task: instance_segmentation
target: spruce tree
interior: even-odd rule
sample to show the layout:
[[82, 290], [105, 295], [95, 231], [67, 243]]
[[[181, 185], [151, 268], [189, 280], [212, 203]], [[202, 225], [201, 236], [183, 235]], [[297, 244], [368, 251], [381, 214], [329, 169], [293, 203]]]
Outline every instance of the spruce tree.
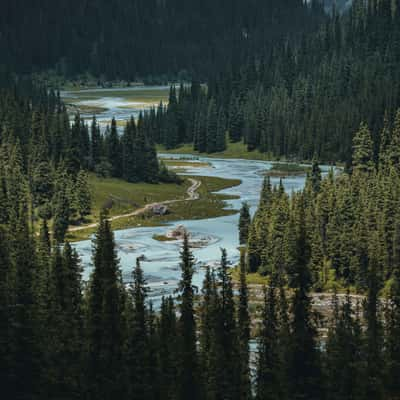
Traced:
[[93, 399], [101, 398], [106, 399], [112, 399], [124, 389], [121, 383], [122, 377], [121, 365], [122, 355], [122, 346], [124, 339], [124, 333], [122, 327], [122, 319], [123, 305], [121, 293], [122, 287], [118, 261], [115, 251], [114, 237], [105, 211], [102, 211], [97, 232], [93, 244], [93, 263], [94, 267], [89, 286], [87, 310], [87, 357], [88, 369], [86, 374], [88, 398]]
[[238, 315], [237, 319], [238, 323], [239, 360], [240, 370], [239, 393], [238, 399], [243, 400], [247, 400], [251, 399], [251, 388], [249, 364], [250, 360], [249, 352], [250, 330], [249, 299], [248, 289], [246, 279], [247, 270], [246, 263], [246, 256], [243, 250], [240, 257], [240, 283], [239, 292]]
[[133, 272], [133, 283], [130, 290], [131, 300], [133, 303], [133, 314], [130, 323], [129, 336], [127, 345], [128, 349], [126, 356], [129, 387], [130, 391], [129, 395], [138, 399], [143, 400], [148, 399], [150, 395], [150, 391], [149, 360], [148, 353], [149, 339], [147, 323], [147, 308], [145, 303], [147, 296], [147, 290], [142, 268], [137, 258], [135, 268]]
[[238, 367], [238, 343], [235, 306], [233, 295], [233, 290], [231, 277], [228, 268], [227, 254], [225, 249], [222, 249], [221, 261], [218, 271], [218, 276], [220, 288], [219, 295], [218, 320], [217, 333], [216, 331], [219, 351], [217, 360], [220, 371], [220, 375], [218, 384], [221, 395], [227, 399], [233, 399], [237, 398], [238, 394], [241, 370]]
[[161, 304], [160, 317], [158, 329], [160, 370], [160, 391], [166, 400], [172, 400], [177, 399], [176, 387], [178, 387], [177, 372], [178, 361], [177, 356], [178, 349], [177, 344], [178, 340], [177, 335], [177, 329], [176, 312], [173, 297], [164, 298], [163, 296]]
[[192, 279], [194, 271], [194, 260], [189, 245], [189, 241], [187, 233], [185, 233], [181, 255], [181, 261], [180, 265], [182, 272], [182, 276], [180, 284], [181, 301], [180, 308], [180, 316], [178, 326], [178, 333], [180, 337], [180, 341], [179, 358], [180, 362], [178, 376], [179, 385], [177, 389], [179, 399], [184, 400], [189, 398], [196, 399], [200, 397], [200, 388], [198, 372], [198, 358], [196, 342], [197, 341], [195, 315], [194, 310], [194, 301], [195, 289], [192, 283]]
[[248, 203], [244, 202], [240, 211], [239, 224], [239, 243], [242, 245], [246, 244], [248, 240], [249, 234], [249, 227], [251, 223], [251, 219], [249, 207]]
[[333, 313], [331, 325], [328, 334], [326, 349], [326, 368], [327, 398], [333, 400], [347, 398], [357, 398], [360, 392], [360, 388], [363, 384], [360, 379], [361, 357], [361, 342], [360, 333], [361, 329], [355, 316], [350, 295], [347, 294], [345, 301], [341, 307], [335, 292], [333, 298]]
[[375, 249], [372, 249], [370, 255], [368, 277], [368, 293], [366, 301], [364, 303], [364, 315], [366, 327], [364, 341], [365, 376], [364, 393], [364, 398], [370, 398], [370, 396], [378, 400], [383, 398], [383, 356], [382, 352], [383, 348], [383, 329], [380, 317], [379, 282], [378, 273], [379, 263]]
[[0, 361], [0, 381], [4, 391], [10, 395], [14, 392], [14, 381], [15, 379], [13, 365], [14, 361], [13, 346], [13, 329], [15, 325], [14, 321], [12, 309], [15, 300], [14, 298], [15, 294], [14, 269], [11, 263], [8, 236], [4, 227], [0, 226]]
[[200, 308], [200, 348], [199, 357], [202, 375], [202, 381], [204, 388], [204, 397], [208, 399], [217, 399], [218, 389], [219, 376], [221, 372], [218, 367], [217, 361], [219, 348], [216, 333], [217, 333], [218, 313], [218, 298], [215, 272], [207, 265], [202, 290], [202, 302]]
[[277, 309], [276, 289], [273, 284], [267, 289], [264, 288], [264, 302], [262, 314], [262, 324], [259, 341], [259, 350], [257, 364], [256, 387], [256, 400], [267, 399], [282, 399], [282, 392], [281, 371], [278, 336], [279, 331]]
[[76, 179], [75, 186], [74, 191], [75, 189], [75, 199], [76, 205], [75, 207], [79, 216], [80, 220], [82, 220], [91, 213], [91, 193], [88, 180], [88, 176], [85, 171], [81, 170], [78, 174]]
[[288, 374], [287, 378], [289, 399], [320, 399], [323, 395], [322, 390], [320, 356], [317, 346], [316, 339], [317, 334], [313, 318], [309, 293], [311, 285], [311, 277], [308, 269], [309, 253], [305, 228], [304, 201], [301, 197], [299, 200], [297, 245], [296, 258], [296, 271], [290, 284], [294, 289], [294, 294], [292, 299], [291, 312], [292, 316], [288, 360]]
[[106, 145], [107, 155], [108, 161], [112, 167], [111, 173], [113, 177], [121, 177], [122, 173], [121, 148], [119, 136], [117, 128], [117, 123], [114, 117], [111, 122], [111, 127], [109, 135], [106, 138]]
[[398, 378], [400, 371], [400, 347], [399, 343], [400, 331], [400, 245], [400, 228], [399, 223], [396, 224], [395, 247], [395, 251], [394, 260], [395, 260], [392, 283], [386, 305], [385, 320], [385, 345], [384, 343], [385, 381], [384, 379], [386, 393], [392, 398], [397, 398], [400, 394], [400, 384]]
[[365, 123], [362, 123], [358, 131], [355, 135], [353, 139], [353, 170], [355, 173], [358, 172], [370, 173], [374, 170], [373, 149], [373, 144], [370, 131], [368, 127]]

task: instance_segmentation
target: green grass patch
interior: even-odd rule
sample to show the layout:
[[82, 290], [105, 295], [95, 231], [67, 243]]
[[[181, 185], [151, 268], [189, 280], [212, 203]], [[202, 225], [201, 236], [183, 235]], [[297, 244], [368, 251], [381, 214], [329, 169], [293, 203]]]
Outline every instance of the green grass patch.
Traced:
[[91, 189], [93, 205], [91, 218], [96, 220], [102, 207], [109, 207], [110, 216], [117, 215], [133, 211], [150, 203], [158, 202], [175, 199], [183, 199], [187, 196], [186, 192], [191, 183], [186, 178], [182, 184], [173, 184], [161, 183], [157, 184], [141, 183], [130, 183], [123, 180], [111, 178], [107, 179], [101, 178], [91, 173], [89, 180], [89, 184]]
[[158, 147], [158, 151], [163, 153], [180, 154], [193, 154], [200, 155], [213, 158], [236, 158], [240, 159], [261, 160], [265, 161], [276, 160], [271, 154], [267, 153], [262, 153], [257, 150], [251, 151], [251, 152], [247, 150], [247, 146], [243, 142], [239, 142], [235, 143], [227, 142], [227, 148], [224, 152], [212, 153], [213, 154], [200, 153], [194, 150], [192, 144], [187, 144], [180, 147], [176, 149], [168, 149], [168, 150], [161, 146]]
[[[247, 284], [250, 285], [268, 285], [269, 281], [269, 278], [258, 273], [248, 273], [246, 276]], [[231, 273], [232, 279], [234, 283], [239, 283], [240, 279], [240, 270], [238, 266], [233, 269]]]
[[[112, 206], [110, 210], [110, 216], [126, 214], [144, 206], [145, 204], [175, 199], [185, 199], [187, 195], [187, 190], [191, 183], [186, 178], [182, 185], [168, 184], [161, 184], [155, 185], [139, 183], [133, 184], [115, 179], [102, 179], [91, 175], [90, 180], [93, 198], [93, 211], [87, 222], [96, 222], [101, 208], [112, 200]], [[112, 221], [113, 230], [125, 229], [133, 227], [160, 226], [168, 222], [190, 219], [203, 219], [235, 214], [238, 210], [228, 210], [224, 209], [226, 205], [225, 201], [236, 197], [213, 193], [228, 188], [239, 185], [241, 181], [237, 179], [225, 179], [214, 177], [192, 177], [202, 182], [198, 190], [200, 196], [198, 200], [178, 202], [168, 205], [169, 214], [161, 216], [156, 216], [151, 213], [147, 213], [135, 216], [131, 216]], [[71, 241], [85, 240], [96, 231], [94, 227], [73, 232], [69, 232], [67, 239]]]
[[162, 242], [175, 241], [178, 239], [171, 237], [169, 237], [165, 235], [153, 235], [152, 239]]
[[206, 167], [211, 167], [211, 164], [206, 162], [183, 160], [169, 159], [162, 159], [166, 166], [171, 167], [180, 167], [184, 169], [185, 168], [194, 168], [199, 167], [197, 168]]
[[311, 171], [311, 166], [302, 164], [290, 163], [274, 163], [272, 166], [269, 170], [265, 171], [265, 175], [270, 176], [288, 176], [303, 175]]

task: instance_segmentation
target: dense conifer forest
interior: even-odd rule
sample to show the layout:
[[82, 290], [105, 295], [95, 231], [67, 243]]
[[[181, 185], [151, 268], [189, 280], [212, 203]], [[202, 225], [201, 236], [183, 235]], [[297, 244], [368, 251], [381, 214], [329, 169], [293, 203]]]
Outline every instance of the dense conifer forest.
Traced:
[[223, 151], [227, 141], [234, 142], [244, 141], [249, 151], [259, 150], [272, 156], [312, 160], [314, 156], [321, 160], [350, 162], [352, 136], [362, 121], [369, 124], [377, 149], [382, 126], [382, 116], [386, 112], [391, 118], [400, 104], [399, 71], [400, 53], [400, 8], [390, 0], [374, 1], [356, 1], [349, 12], [342, 15], [333, 9], [332, 15], [323, 22], [317, 32], [299, 34], [298, 40], [279, 42], [266, 53], [251, 56], [244, 64], [229, 63], [223, 72], [214, 74], [210, 78], [206, 89], [199, 92], [197, 85], [190, 95], [187, 89], [180, 90], [178, 100], [175, 93], [171, 93], [170, 106], [162, 118], [165, 134], [155, 139], [170, 149], [184, 143], [193, 143], [194, 150], [210, 153]]
[[298, 31], [311, 30], [322, 16], [322, 6], [316, 1], [312, 11], [300, 0], [276, 1], [250, 0], [245, 2], [238, 0], [203, 1], [189, 0], [120, 0], [104, 1], [79, 0], [43, 1], [38, 4], [18, 0], [5, 2], [0, 19], [0, 51], [2, 55], [1, 63], [8, 70], [24, 73], [52, 69], [63, 75], [73, 76], [79, 74], [90, 73], [99, 78], [111, 80], [119, 78], [132, 81], [140, 77], [145, 78], [181, 75], [186, 78], [194, 74], [205, 79], [228, 62], [234, 64], [242, 63], [248, 57], [263, 51], [280, 38], [295, 35]]
[[[0, 333], [0, 387], [5, 398], [20, 400], [64, 399], [107, 400], [116, 399], [159, 400], [355, 400], [393, 400], [400, 399], [400, 1], [396, 0], [357, 0], [340, 9], [317, 2], [238, 0], [202, 1], [150, 0], [34, 2], [7, 1], [0, 15]], [[202, 288], [194, 286], [193, 276], [198, 271], [189, 234], [184, 234], [180, 254], [180, 282], [176, 292], [153, 305], [140, 259], [131, 268], [131, 279], [123, 280], [117, 247], [107, 210], [102, 210], [92, 243], [91, 275], [83, 280], [83, 264], [73, 244], [65, 240], [70, 223], [83, 223], [93, 207], [88, 177], [115, 178], [131, 183], [180, 183], [180, 178], [157, 159], [156, 144], [171, 150], [188, 143], [199, 153], [222, 153], [230, 143], [244, 142], [249, 153], [259, 151], [275, 158], [313, 160], [303, 190], [287, 194], [282, 181], [274, 187], [266, 175], [254, 216], [246, 202], [240, 211], [237, 233], [241, 259], [233, 272], [225, 249], [217, 266], [206, 266]], [[168, 103], [141, 113], [120, 129], [115, 118], [102, 130], [95, 116], [88, 124], [79, 113], [70, 114], [57, 91], [42, 85], [28, 74], [51, 69], [70, 80], [88, 72], [100, 80], [184, 77], [185, 83], [171, 86]], [[322, 291], [331, 297], [330, 312], [324, 315], [316, 311], [312, 296]], [[248, 276], [262, 277], [261, 301], [255, 301]], [[319, 164], [329, 161], [339, 164], [324, 175]]]

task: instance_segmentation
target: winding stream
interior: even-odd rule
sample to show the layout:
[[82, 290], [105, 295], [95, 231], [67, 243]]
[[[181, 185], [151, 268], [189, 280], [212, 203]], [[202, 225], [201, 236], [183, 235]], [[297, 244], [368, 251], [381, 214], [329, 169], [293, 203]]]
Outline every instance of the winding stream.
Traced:
[[[154, 235], [164, 234], [175, 226], [183, 225], [196, 241], [203, 241], [207, 244], [200, 248], [194, 248], [193, 253], [196, 260], [196, 272], [194, 276], [194, 284], [200, 288], [206, 271], [202, 268], [205, 264], [216, 265], [220, 258], [220, 248], [226, 248], [230, 263], [237, 263], [239, 258], [238, 243], [238, 218], [238, 214], [202, 220], [191, 220], [179, 221], [159, 227], [139, 227], [116, 231], [115, 238], [124, 281], [130, 281], [132, 271], [137, 257], [141, 257], [143, 270], [150, 289], [149, 297], [157, 306], [162, 296], [174, 293], [180, 278], [179, 259], [181, 241], [161, 242], [153, 239]], [[96, 117], [104, 126], [113, 116], [118, 121], [127, 120], [132, 114], [136, 116], [140, 111], [148, 108], [167, 96], [168, 87], [126, 88], [124, 89], [99, 89], [74, 92], [64, 92], [63, 98], [77, 106], [96, 106], [104, 108]], [[271, 168], [271, 162], [237, 159], [220, 159], [204, 157], [195, 158], [210, 165], [186, 169], [185, 174], [191, 175], [241, 179], [242, 183], [238, 186], [219, 192], [221, 193], [238, 196], [238, 199], [228, 200], [226, 207], [238, 210], [244, 200], [250, 204], [253, 214], [257, 206], [263, 179], [263, 171]], [[74, 243], [84, 265], [84, 279], [88, 279], [92, 270], [91, 255], [92, 247], [91, 240]], [[284, 178], [283, 183], [287, 192], [300, 190], [304, 187], [305, 175]], [[163, 155], [169, 158], [183, 158], [193, 157], [189, 154], [183, 155]], [[272, 177], [272, 184], [279, 184], [279, 178]], [[87, 120], [92, 116], [84, 113], [80, 114]], [[328, 172], [328, 167], [321, 167], [324, 172]]]
[[[193, 249], [196, 262], [196, 273], [194, 277], [194, 284], [200, 288], [204, 275], [204, 264], [216, 265], [220, 257], [220, 248], [226, 248], [230, 263], [235, 263], [239, 260], [238, 241], [238, 214], [211, 219], [178, 221], [161, 227], [148, 227], [127, 229], [114, 232], [115, 236], [121, 268], [124, 280], [129, 281], [131, 272], [137, 257], [143, 258], [142, 265], [150, 290], [150, 297], [156, 305], [163, 295], [173, 294], [180, 278], [179, 259], [180, 241], [162, 242], [153, 239], [153, 235], [165, 234], [169, 230], [175, 226], [182, 225], [188, 230], [195, 240], [202, 239], [208, 243], [205, 247]], [[238, 186], [221, 191], [221, 193], [240, 196], [240, 198], [227, 201], [227, 208], [239, 209], [243, 201], [247, 201], [251, 206], [251, 212], [255, 211], [258, 201], [263, 179], [262, 172], [270, 168], [272, 164], [268, 162], [260, 161], [232, 159], [218, 159], [203, 157], [198, 157], [199, 161], [208, 162], [212, 167], [197, 167], [186, 170], [186, 174], [192, 175], [242, 179], [242, 183]], [[88, 277], [92, 269], [91, 258], [91, 241], [83, 241], [75, 244], [85, 267], [84, 278]], [[303, 188], [305, 181], [305, 176], [296, 176], [283, 179], [284, 187], [289, 192]], [[270, 178], [273, 184], [279, 184], [279, 178]], [[167, 154], [169, 158], [173, 157], [178, 158], [184, 156]]]

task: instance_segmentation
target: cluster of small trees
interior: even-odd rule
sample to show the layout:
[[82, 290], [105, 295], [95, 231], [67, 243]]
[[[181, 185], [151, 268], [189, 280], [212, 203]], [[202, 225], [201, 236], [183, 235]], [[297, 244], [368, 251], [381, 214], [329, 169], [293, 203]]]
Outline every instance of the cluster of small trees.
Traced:
[[90, 129], [91, 134], [89, 136], [89, 127], [81, 121], [79, 115], [76, 115], [72, 129], [76, 129], [82, 132], [82, 141], [89, 144], [85, 153], [80, 155], [85, 161], [85, 167], [104, 177], [114, 177], [123, 179], [129, 182], [142, 182], [157, 183], [161, 181], [166, 182], [180, 182], [180, 179], [174, 174], [168, 171], [165, 166], [159, 163], [152, 136], [148, 129], [149, 125], [147, 120], [140, 113], [137, 124], [133, 117], [127, 122], [122, 135], [119, 134], [116, 120], [113, 118], [111, 122], [111, 126], [106, 128], [104, 134], [100, 134], [100, 128], [94, 116]]
[[197, 81], [193, 81], [190, 87], [181, 85], [178, 96], [174, 85], [170, 90], [168, 105], [165, 107], [161, 102], [158, 107], [144, 113], [143, 117], [145, 133], [146, 137], [150, 137], [157, 143], [164, 145], [165, 148], [172, 149], [184, 143], [194, 143], [194, 149], [203, 152], [211, 153], [224, 151], [226, 148], [226, 121], [225, 116], [221, 109], [218, 109], [214, 99], [208, 99], [204, 90]]

